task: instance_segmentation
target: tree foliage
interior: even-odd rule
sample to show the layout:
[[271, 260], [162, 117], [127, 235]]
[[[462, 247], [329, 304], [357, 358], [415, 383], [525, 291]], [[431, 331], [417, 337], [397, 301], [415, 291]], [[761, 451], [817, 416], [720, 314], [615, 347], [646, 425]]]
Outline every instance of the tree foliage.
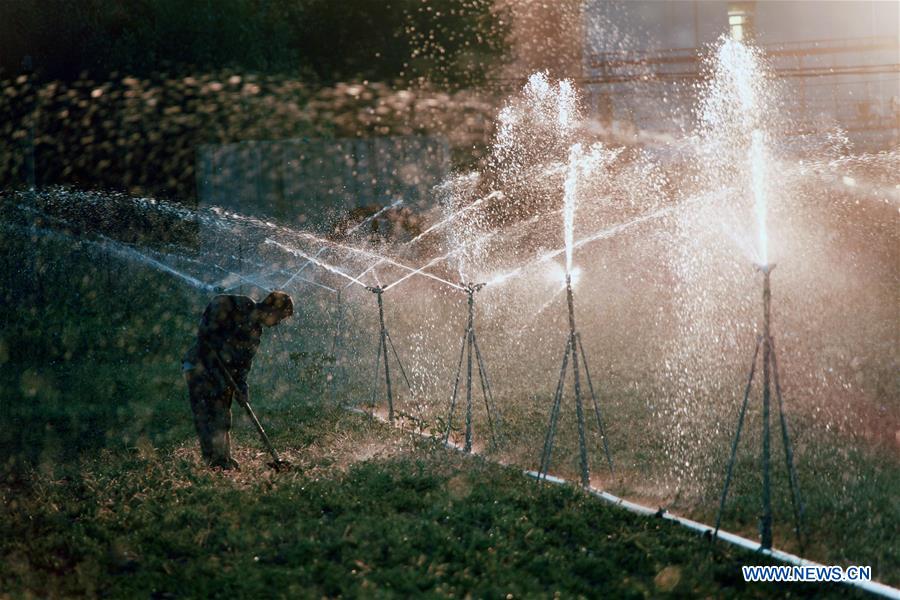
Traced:
[[478, 84], [506, 52], [510, 19], [489, 0], [340, 0], [78, 0], [5, 0], [0, 6], [0, 67], [8, 76], [17, 73], [25, 56], [31, 56], [38, 73], [50, 79], [72, 80], [86, 71], [99, 80], [114, 71], [138, 76], [161, 71], [180, 74], [222, 68], [269, 73], [289, 74], [325, 84], [346, 80], [425, 82], [450, 87]]

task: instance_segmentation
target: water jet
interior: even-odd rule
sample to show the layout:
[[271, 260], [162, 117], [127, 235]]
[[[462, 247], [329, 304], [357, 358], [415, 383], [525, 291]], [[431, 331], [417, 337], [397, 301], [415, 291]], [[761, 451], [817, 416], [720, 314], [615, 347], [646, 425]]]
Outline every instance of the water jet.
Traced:
[[557, 386], [551, 408], [550, 417], [542, 453], [539, 474], [542, 478], [546, 478], [550, 465], [554, 440], [556, 434], [568, 365], [571, 356], [579, 444], [581, 484], [584, 489], [590, 488], [590, 469], [587, 450], [586, 431], [579, 365], [578, 359], [580, 354], [593, 405], [594, 410], [610, 473], [614, 471], [599, 407], [589, 371], [585, 352], [575, 323], [573, 281], [574, 219], [575, 213], [577, 185], [582, 154], [580, 144], [574, 144], [570, 150], [569, 169], [565, 183], [564, 206], [564, 224], [566, 288], [569, 328], [569, 333], [565, 348]]

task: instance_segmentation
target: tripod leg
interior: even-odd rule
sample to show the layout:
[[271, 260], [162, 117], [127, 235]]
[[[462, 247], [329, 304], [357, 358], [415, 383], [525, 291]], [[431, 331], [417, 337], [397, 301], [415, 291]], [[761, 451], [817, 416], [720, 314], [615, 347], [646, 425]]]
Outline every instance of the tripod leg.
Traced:
[[336, 396], [336, 387], [338, 379], [339, 363], [340, 342], [342, 335], [342, 311], [341, 292], [337, 291], [337, 303], [335, 331], [333, 339], [332, 350], [332, 357], [333, 361], [331, 371], [331, 381], [329, 387], [329, 400], [333, 403]]
[[804, 543], [802, 533], [803, 506], [796, 474], [792, 447], [790, 439], [784, 410], [777, 363], [774, 345], [774, 341], [770, 339], [772, 368], [776, 394], [778, 402], [783, 443], [790, 487], [795, 524], [795, 531], [801, 554], [804, 554]]
[[478, 358], [481, 370], [483, 374], [484, 383], [487, 390], [490, 403], [498, 433], [502, 435], [503, 421], [503, 415], [499, 407], [495, 401], [484, 359], [482, 357], [477, 342], [477, 337], [475, 343], [476, 355]]
[[389, 421], [392, 425], [394, 422], [394, 413], [392, 387], [391, 382], [389, 365], [387, 343], [387, 331], [382, 327], [381, 339], [382, 349], [384, 356], [384, 367], [388, 406], [388, 413]]
[[561, 390], [555, 397], [551, 410], [550, 421], [546, 435], [541, 465], [539, 472], [539, 477], [546, 478], [548, 473], [552, 455], [552, 449], [555, 437], [558, 420], [561, 404], [562, 394]]
[[500, 416], [497, 412], [492, 393], [489, 383], [485, 366], [478, 344], [477, 339], [473, 330], [473, 344], [475, 351], [485, 405], [492, 442], [496, 448], [500, 444], [495, 429], [495, 422], [498, 429], [500, 426]]
[[388, 331], [385, 329], [385, 337], [389, 343], [398, 365], [402, 375], [409, 390], [411, 390], [411, 386], [405, 370], [394, 345], [391, 337]]
[[450, 410], [447, 423], [447, 427], [444, 438], [445, 445], [449, 440], [449, 436], [451, 431], [453, 415], [455, 410], [456, 403], [463, 359], [467, 343], [467, 333], [463, 337], [463, 342], [458, 363], [458, 367], [456, 373], [451, 402]]
[[720, 528], [721, 520], [733, 472], [737, 449], [748, 403], [751, 388], [755, 372], [757, 359], [762, 338], [758, 337], [752, 361], [747, 384], [745, 388], [743, 403], [741, 409], [733, 443], [725, 481], [723, 489], [716, 521], [715, 531], [712, 537], [716, 538]]
[[397, 351], [393, 343], [393, 341], [388, 331], [386, 329], [385, 333], [392, 350], [394, 356], [408, 389], [411, 393], [414, 405], [418, 414], [417, 416], [421, 423], [421, 421], [424, 410], [416, 395], [412, 394], [411, 385], [402, 362], [401, 362]]
[[541, 464], [539, 471], [539, 476], [546, 476], [548, 472], [552, 453], [552, 447], [555, 434], [564, 386], [565, 376], [569, 355], [571, 348], [571, 342], [567, 341], [566, 348], [562, 363], [559, 380], [551, 410], [550, 419], [543, 449]]
[[598, 426], [599, 433], [601, 438], [610, 473], [613, 474], [614, 470], [602, 421], [598, 401], [594, 390], [582, 341], [579, 333], [577, 340], [580, 350], [585, 371], [585, 374], [592, 400]]
[[572, 359], [576, 414], [576, 420], [578, 432], [579, 448], [579, 458], [581, 473], [581, 484], [584, 489], [590, 488], [590, 468], [587, 454], [586, 435], [583, 402], [581, 391], [579, 365], [576, 335], [573, 331], [570, 335], [570, 344], [572, 348]]
[[467, 369], [466, 392], [465, 438], [464, 447], [464, 452], [471, 452], [472, 446], [472, 391], [473, 343], [473, 332], [470, 325], [466, 335], [468, 352], [467, 353]]
[[558, 394], [555, 405], [556, 409], [553, 417], [551, 435], [547, 453], [547, 462], [545, 472], [545, 476], [549, 470], [549, 467], [551, 463], [553, 446], [558, 429], [559, 419], [561, 412], [561, 404], [564, 396], [565, 386], [565, 375], [569, 357], [574, 353], [574, 348], [569, 344], [562, 371], [562, 377], [559, 383]]
[[372, 395], [370, 405], [371, 410], [370, 417], [374, 415], [374, 408], [376, 405], [376, 401], [379, 379], [378, 374], [382, 352], [382, 345], [381, 340], [379, 340], [376, 359], [374, 369], [373, 380]]
[[762, 454], [761, 459], [762, 481], [762, 514], [760, 520], [760, 539], [761, 547], [767, 549], [771, 548], [773, 543], [773, 515], [771, 497], [771, 445], [770, 422], [771, 392], [770, 379], [770, 357], [771, 349], [767, 326], [763, 341], [763, 356], [762, 360], [763, 372], [762, 437]]

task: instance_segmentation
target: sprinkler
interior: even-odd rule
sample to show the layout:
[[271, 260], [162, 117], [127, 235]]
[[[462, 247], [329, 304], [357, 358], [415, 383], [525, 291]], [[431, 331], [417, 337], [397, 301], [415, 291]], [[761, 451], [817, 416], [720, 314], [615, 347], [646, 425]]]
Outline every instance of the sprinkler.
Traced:
[[448, 443], [453, 421], [453, 416], [455, 411], [464, 356], [467, 364], [466, 387], [465, 439], [464, 452], [469, 453], [472, 449], [472, 394], [473, 350], [477, 365], [492, 443], [494, 447], [498, 446], [497, 434], [495, 430], [495, 422], [499, 429], [501, 421], [501, 416], [494, 401], [483, 358], [479, 348], [474, 326], [474, 298], [476, 293], [485, 287], [485, 283], [469, 284], [461, 284], [468, 297], [468, 314], [466, 330], [463, 335], [462, 345], [456, 373], [446, 430], [443, 443]]
[[564, 353], [560, 374], [553, 402], [538, 474], [540, 478], [546, 479], [550, 465], [554, 440], [558, 423], [568, 364], [571, 355], [574, 385], [579, 442], [581, 477], [581, 486], [587, 489], [590, 485], [590, 470], [587, 453], [586, 432], [579, 365], [578, 358], [580, 353], [593, 405], [595, 415], [610, 473], [614, 472], [602, 421], [601, 414], [588, 368], [588, 364], [581, 340], [576, 328], [574, 312], [574, 301], [571, 274], [566, 274], [566, 288], [570, 330]]
[[411, 390], [411, 386], [398, 354], [385, 324], [383, 298], [384, 289], [379, 286], [366, 286], [367, 290], [376, 295], [379, 313], [380, 333], [373, 378], [373, 387], [371, 405], [373, 411], [376, 404], [376, 398], [378, 387], [379, 377], [378, 373], [382, 355], [384, 355], [384, 372], [388, 405], [388, 414], [389, 422], [394, 423], [394, 416], [393, 395], [388, 356], [388, 343], [391, 349], [408, 388]]
[[583, 346], [575, 324], [574, 301], [572, 278], [573, 268], [573, 253], [575, 248], [574, 229], [578, 183], [584, 160], [581, 144], [576, 143], [570, 148], [568, 170], [564, 187], [563, 228], [565, 244], [565, 284], [570, 330], [564, 353], [560, 374], [553, 402], [539, 470], [539, 478], [546, 479], [551, 461], [553, 444], [557, 428], [567, 369], [571, 355], [574, 385], [580, 456], [581, 486], [587, 490], [590, 486], [590, 470], [587, 451], [586, 430], [578, 357], [580, 353], [593, 404], [594, 410], [608, 465], [612, 474], [613, 468], [598, 404], [594, 391]]
[[782, 437], [794, 516], [794, 529], [802, 554], [804, 546], [801, 526], [803, 510], [794, 462], [792, 449], [785, 415], [773, 338], [770, 333], [771, 303], [770, 274], [775, 264], [758, 266], [763, 276], [763, 332], [757, 339], [731, 452], [716, 522], [714, 537], [718, 535], [722, 516], [731, 480], [738, 446], [754, 377], [760, 345], [763, 349], [762, 432], [762, 455], [761, 459], [762, 481], [762, 513], [760, 523], [761, 548], [771, 549], [772, 544], [771, 465], [770, 440], [771, 436], [770, 429], [771, 380], [774, 379], [775, 391], [778, 404]]
[[344, 380], [344, 373], [342, 361], [343, 348], [344, 344], [343, 339], [343, 305], [342, 296], [343, 288], [336, 289], [336, 305], [334, 331], [331, 354], [333, 360], [331, 369], [329, 385], [329, 397], [333, 403], [336, 397], [336, 389], [339, 378]]

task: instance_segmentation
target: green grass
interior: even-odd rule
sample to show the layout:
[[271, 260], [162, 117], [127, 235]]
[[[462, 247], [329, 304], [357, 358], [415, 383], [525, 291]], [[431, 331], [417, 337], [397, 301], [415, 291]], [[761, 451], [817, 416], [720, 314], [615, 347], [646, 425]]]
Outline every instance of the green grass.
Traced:
[[[48, 261], [52, 271], [42, 283], [41, 296], [56, 297], [74, 281], [79, 290], [61, 302], [34, 306], [24, 302], [5, 314], [0, 342], [0, 495], [0, 595], [50, 597], [83, 595], [121, 597], [296, 596], [547, 596], [557, 591], [564, 597], [795, 597], [846, 596], [846, 587], [744, 585], [739, 566], [764, 563], [760, 557], [706, 541], [672, 523], [640, 517], [615, 509], [572, 489], [539, 485], [515, 467], [504, 468], [454, 453], [341, 410], [323, 394], [321, 341], [298, 329], [291, 338], [268, 337], [250, 379], [255, 407], [278, 448], [300, 468], [287, 474], [273, 474], [255, 432], [235, 408], [237, 456], [245, 468], [238, 474], [225, 474], [201, 468], [178, 358], [190, 340], [203, 301], [156, 275], [125, 278], [104, 273], [109, 265], [76, 263], [67, 268]], [[823, 562], [872, 565], [878, 579], [897, 585], [900, 559], [895, 538], [900, 480], [896, 460], [861, 450], [847, 453], [838, 448], [803, 455], [800, 472], [813, 544], [808, 555]], [[605, 399], [615, 460], [644, 467], [659, 464], [660, 447], [624, 437], [642, 419], [634, 393], [609, 391]], [[547, 403], [538, 397], [526, 404], [506, 397], [510, 429], [504, 456], [522, 467], [534, 467], [542, 439]], [[758, 510], [754, 450], [749, 446], [741, 456], [725, 526], [752, 537]], [[575, 455], [574, 436], [561, 433], [554, 470], [571, 478]], [[710, 523], [720, 479], [716, 477], [690, 514]], [[782, 533], [788, 514], [783, 481], [776, 481], [776, 509]], [[362, 397], [364, 373], [343, 388], [338, 401]], [[629, 480], [613, 482], [615, 492], [628, 493]], [[431, 425], [443, 431], [439, 414]]]
[[549, 595], [635, 598], [673, 596], [760, 597], [843, 595], [849, 591], [841, 587], [744, 585], [739, 566], [767, 562], [750, 554], [718, 546], [666, 521], [639, 517], [608, 506], [572, 488], [539, 485], [515, 470], [459, 456], [424, 442], [416, 442], [356, 416], [331, 413], [318, 420], [309, 417], [301, 427], [310, 441], [336, 429], [374, 439], [394, 438], [408, 448], [401, 454], [354, 463], [347, 470], [329, 467], [298, 451], [295, 458], [304, 471], [271, 475], [258, 463], [246, 461], [244, 474], [232, 476], [199, 468], [193, 451], [147, 447], [129, 452], [103, 452], [61, 475], [39, 476], [18, 488], [4, 488], [0, 577], [0, 587], [13, 595], [61, 596], [86, 595], [181, 597], [410, 596], [414, 595], [495, 597]]
[[[900, 545], [895, 534], [900, 526], [900, 461], [887, 449], [872, 448], [863, 441], [817, 429], [812, 423], [792, 423], [792, 431], [801, 433], [795, 441], [806, 448], [795, 457], [800, 490], [805, 510], [802, 526], [806, 543], [801, 552], [794, 533], [792, 507], [779, 429], [773, 428], [772, 457], [772, 486], [775, 547], [827, 564], [872, 566], [875, 579], [895, 586], [900, 585]], [[715, 524], [733, 432], [723, 427], [717, 437], [704, 440], [709, 455], [702, 457], [708, 465], [704, 479], [678, 482], [686, 490], [681, 496], [666, 488], [669, 463], [662, 441], [665, 434], [654, 426], [660, 423], [646, 418], [640, 398], [632, 391], [605, 390], [604, 403], [610, 449], [617, 473], [610, 477], [599, 439], [591, 436], [588, 456], [596, 486], [653, 507], [662, 506], [677, 514], [711, 524]], [[723, 529], [754, 540], [759, 538], [758, 525], [761, 512], [760, 437], [760, 416], [750, 409], [742, 437], [722, 523]], [[506, 446], [493, 455], [507, 463], [538, 470], [551, 398], [536, 396], [529, 399], [501, 398], [506, 410]], [[579, 479], [578, 438], [571, 396], [556, 437], [551, 472], [576, 483]], [[477, 410], [475, 424], [483, 428], [487, 418]]]

